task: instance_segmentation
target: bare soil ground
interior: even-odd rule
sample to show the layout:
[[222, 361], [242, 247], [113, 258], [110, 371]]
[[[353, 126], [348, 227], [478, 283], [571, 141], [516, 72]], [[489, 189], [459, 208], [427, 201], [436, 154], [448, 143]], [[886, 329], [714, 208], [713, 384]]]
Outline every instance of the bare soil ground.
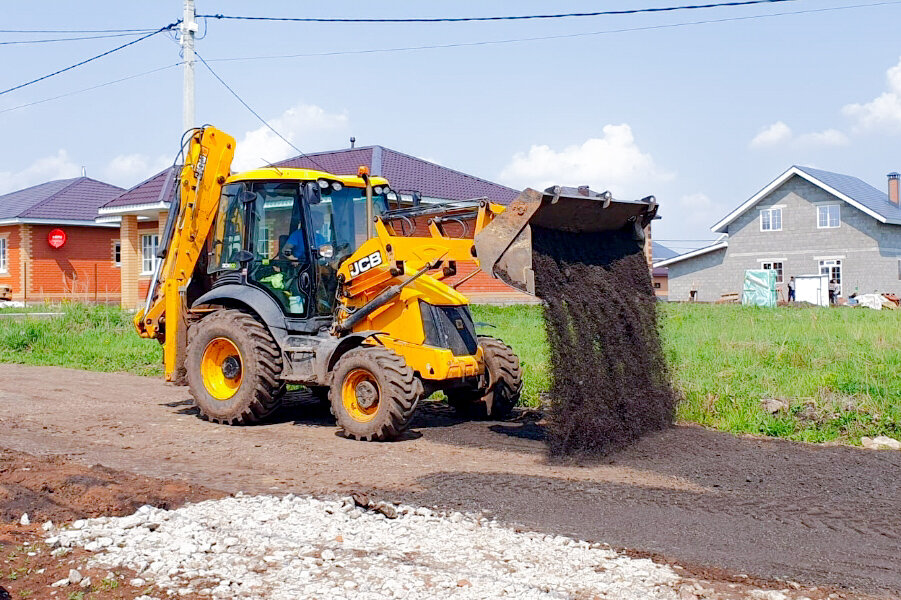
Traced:
[[0, 448], [0, 522], [19, 520], [25, 512], [33, 523], [51, 521], [59, 523], [76, 519], [103, 516], [123, 516], [131, 514], [144, 504], [166, 509], [176, 508], [186, 503], [221, 497], [224, 493], [191, 485], [183, 481], [166, 481], [114, 470], [98, 464], [88, 467], [75, 463], [61, 456], [37, 457]]
[[171, 387], [155, 379], [50, 368], [0, 365], [0, 446], [38, 454], [66, 455], [84, 466], [97, 464], [150, 477], [182, 480], [191, 484], [225, 491], [317, 493], [370, 491], [385, 499], [458, 510], [481, 511], [521, 527], [599, 541], [681, 564], [694, 574], [733, 581], [786, 579], [808, 585], [896, 597], [901, 595], [901, 502], [896, 483], [901, 480], [901, 453], [875, 452], [839, 446], [821, 447], [752, 438], [740, 438], [692, 427], [678, 427], [647, 437], [618, 454], [590, 466], [548, 463], [541, 424], [527, 414], [512, 422], [464, 423], [444, 406], [426, 403], [406, 439], [386, 444], [360, 443], [337, 437], [332, 419], [308, 397], [297, 393], [271, 423], [238, 429], [204, 422], [193, 413], [186, 388]]
[[[86, 466], [57, 455], [41, 457], [0, 448], [0, 590], [6, 590], [13, 599], [46, 598], [52, 593], [61, 598], [128, 600], [147, 594], [164, 595], [151, 584], [130, 585], [137, 575], [125, 569], [99, 569], [86, 567], [90, 553], [78, 548], [56, 556], [45, 544], [42, 523], [50, 520], [57, 526], [82, 518], [129, 515], [144, 504], [170, 509], [191, 502], [222, 497], [224, 493], [177, 481], [160, 480], [114, 470], [100, 465]], [[90, 580], [90, 585], [68, 584], [55, 590], [50, 587], [53, 583], [68, 578], [71, 568]], [[28, 514], [32, 524], [22, 526], [18, 522], [23, 513]]]

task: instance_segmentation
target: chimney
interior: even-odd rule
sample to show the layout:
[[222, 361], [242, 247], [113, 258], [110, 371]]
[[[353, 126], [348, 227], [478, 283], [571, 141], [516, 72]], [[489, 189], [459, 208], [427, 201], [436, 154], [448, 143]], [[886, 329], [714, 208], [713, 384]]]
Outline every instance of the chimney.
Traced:
[[[82, 166], [82, 177], [86, 177], [86, 166]], [[897, 188], [897, 183], [896, 186]]]
[[351, 136], [350, 139], [351, 148], [352, 150], [355, 146], [355, 141], [356, 141], [354, 136]]
[[901, 175], [897, 172], [892, 172], [887, 175], [888, 179], [888, 197], [890, 202], [896, 206], [899, 206], [899, 199], [901, 199], [901, 189], [899, 189], [899, 184], [901, 184]]

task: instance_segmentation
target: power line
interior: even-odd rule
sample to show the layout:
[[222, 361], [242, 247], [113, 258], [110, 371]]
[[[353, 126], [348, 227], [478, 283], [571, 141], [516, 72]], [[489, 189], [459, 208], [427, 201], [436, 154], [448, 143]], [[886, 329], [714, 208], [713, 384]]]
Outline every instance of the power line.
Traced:
[[196, 56], [206, 68], [234, 97], [264, 125], [283, 141], [296, 151], [302, 156], [308, 159], [319, 167], [323, 172], [328, 170], [297, 147], [274, 128], [264, 119], [240, 97], [235, 90], [230, 87], [210, 66], [200, 54], [195, 52]]
[[11, 45], [34, 44], [70, 41], [88, 40], [109, 38], [135, 36], [150, 32], [154, 30], [144, 30], [140, 32], [130, 33], [120, 33], [88, 36], [70, 37], [45, 39], [4, 41], [0, 42], [0, 45]]
[[85, 92], [105, 87], [129, 80], [134, 79], [176, 67], [182, 65], [183, 61], [150, 70], [140, 73], [124, 77], [85, 88], [68, 92], [55, 96], [35, 101], [4, 109], [0, 109], [0, 114], [17, 110]]
[[64, 68], [13, 87], [0, 91], [0, 96], [12, 91], [17, 90], [73, 69], [138, 43], [162, 32], [173, 28], [179, 24], [180, 21], [168, 25], [127, 43]]
[[587, 32], [495, 40], [484, 40], [480, 41], [369, 49], [332, 51], [312, 53], [211, 58], [209, 62], [251, 61], [258, 60], [299, 58], [408, 51], [507, 44], [594, 36], [685, 27], [692, 26], [751, 20], [843, 10], [901, 4], [901, 0], [888, 0], [884, 1], [844, 6], [781, 12], [758, 15], [751, 15], [666, 24], [614, 29]]
[[361, 23], [422, 23], [496, 21], [569, 18], [623, 15], [645, 13], [668, 12], [703, 9], [792, 2], [798, 0], [743, 0], [737, 1], [667, 7], [656, 7], [589, 12], [479, 17], [400, 18], [317, 18], [240, 16], [219, 14], [197, 15], [198, 17], [235, 20], [298, 22]]
[[82, 29], [84, 30], [76, 29], [0, 29], [0, 33], [13, 33], [17, 34], [34, 33], [122, 33], [137, 33], [153, 31], [153, 28], [144, 28], [142, 29]]

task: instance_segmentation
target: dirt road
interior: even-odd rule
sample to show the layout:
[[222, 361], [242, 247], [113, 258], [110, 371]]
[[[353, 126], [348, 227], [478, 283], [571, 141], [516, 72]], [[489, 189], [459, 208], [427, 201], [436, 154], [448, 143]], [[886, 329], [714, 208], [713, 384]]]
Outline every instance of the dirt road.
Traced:
[[424, 505], [484, 512], [524, 527], [605, 542], [695, 565], [708, 565], [763, 578], [785, 578], [810, 584], [844, 586], [871, 593], [901, 594], [901, 494], [901, 453], [873, 452], [843, 447], [818, 447], [738, 437], [682, 426], [645, 439], [601, 464], [589, 467], [551, 465], [545, 460], [542, 428], [529, 418], [515, 422], [462, 423], [442, 406], [426, 405], [414, 424], [413, 432], [401, 441], [384, 444], [357, 443], [337, 437], [330, 417], [300, 394], [270, 424], [234, 429], [201, 421], [189, 407], [187, 391], [152, 379], [60, 369], [0, 365], [0, 446], [35, 453], [67, 454], [77, 460], [156, 477], [174, 477], [225, 491], [324, 493], [374, 489], [384, 498]]

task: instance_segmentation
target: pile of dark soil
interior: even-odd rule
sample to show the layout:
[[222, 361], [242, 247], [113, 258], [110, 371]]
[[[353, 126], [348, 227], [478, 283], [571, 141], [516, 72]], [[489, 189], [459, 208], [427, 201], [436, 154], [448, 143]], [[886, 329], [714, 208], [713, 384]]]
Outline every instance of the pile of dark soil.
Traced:
[[640, 247], [629, 231], [597, 233], [569, 233], [532, 227], [533, 263], [537, 295], [545, 301], [544, 315], [550, 348], [553, 378], [547, 440], [551, 454], [561, 456], [604, 454], [625, 446], [646, 432], [662, 429], [673, 422], [675, 399], [658, 334], [655, 299], [648, 267]]
[[129, 515], [144, 504], [169, 509], [178, 507], [186, 503], [222, 497], [223, 493], [179, 481], [160, 480], [115, 470], [98, 465], [87, 467], [71, 461], [61, 456], [37, 456], [0, 448], [0, 522], [17, 522], [25, 512], [34, 523], [49, 520], [59, 522], [88, 517]]

